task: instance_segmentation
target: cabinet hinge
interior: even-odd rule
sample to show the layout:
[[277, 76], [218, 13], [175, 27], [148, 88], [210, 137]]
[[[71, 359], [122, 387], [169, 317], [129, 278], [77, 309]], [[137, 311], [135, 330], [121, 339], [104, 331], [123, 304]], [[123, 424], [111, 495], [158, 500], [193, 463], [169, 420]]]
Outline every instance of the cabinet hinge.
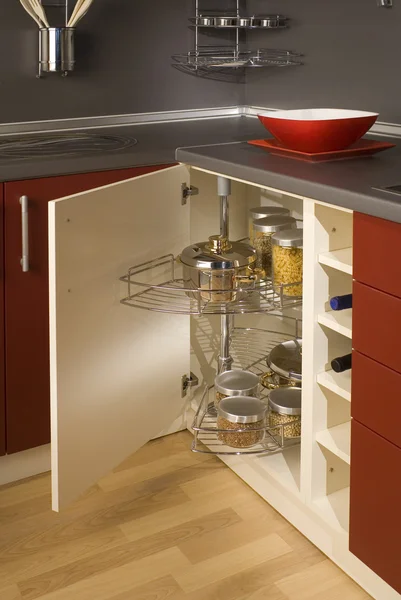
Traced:
[[181, 203], [182, 205], [186, 205], [188, 197], [194, 196], [199, 194], [199, 190], [198, 188], [194, 186], [190, 186], [188, 187], [186, 183], [182, 183], [181, 188]]
[[181, 390], [182, 398], [184, 398], [187, 394], [189, 388], [196, 386], [199, 384], [199, 380], [191, 371], [188, 377], [187, 373], [183, 375], [181, 379]]

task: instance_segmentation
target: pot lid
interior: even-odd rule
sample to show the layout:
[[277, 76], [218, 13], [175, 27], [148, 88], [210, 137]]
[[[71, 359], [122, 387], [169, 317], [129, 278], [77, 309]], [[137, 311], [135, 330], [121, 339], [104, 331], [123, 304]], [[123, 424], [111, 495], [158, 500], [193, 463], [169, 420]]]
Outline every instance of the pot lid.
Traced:
[[285, 415], [301, 415], [301, 409], [302, 391], [300, 388], [292, 387], [281, 387], [270, 392], [269, 399], [269, 407], [275, 412]]
[[273, 245], [278, 245], [282, 247], [303, 247], [303, 229], [288, 229], [277, 232], [273, 235], [271, 239]]
[[266, 360], [268, 367], [277, 374], [293, 380], [300, 381], [302, 380], [302, 339], [294, 339], [279, 344], [272, 349]]
[[218, 415], [233, 423], [255, 423], [264, 419], [267, 411], [267, 405], [262, 401], [255, 397], [239, 396], [234, 396], [222, 399], [217, 409]]
[[210, 237], [208, 242], [200, 242], [187, 247], [182, 252], [181, 257], [181, 261], [185, 264], [192, 267], [208, 269], [226, 269], [242, 267], [250, 265], [255, 261], [255, 250], [247, 244], [240, 242], [230, 242], [226, 237], [216, 235]]
[[251, 218], [255, 220], [261, 219], [269, 216], [278, 215], [290, 215], [290, 210], [282, 207], [268, 206], [261, 206], [249, 209], [249, 213]]
[[215, 379], [215, 389], [222, 394], [229, 396], [241, 395], [242, 396], [249, 396], [257, 389], [259, 382], [259, 377], [255, 374], [249, 371], [245, 371], [240, 369], [233, 369], [219, 374]]
[[288, 215], [274, 215], [270, 216], [254, 221], [253, 227], [256, 232], [274, 233], [283, 229], [287, 229], [296, 228], [296, 219]]

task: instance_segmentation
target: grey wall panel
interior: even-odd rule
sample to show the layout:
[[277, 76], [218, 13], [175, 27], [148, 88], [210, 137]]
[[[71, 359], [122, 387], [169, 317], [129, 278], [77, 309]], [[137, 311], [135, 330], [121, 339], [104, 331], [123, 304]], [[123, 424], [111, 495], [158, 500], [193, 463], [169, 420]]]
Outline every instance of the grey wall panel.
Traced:
[[[193, 15], [194, 5], [193, 0], [95, 0], [90, 10], [77, 29], [76, 54], [77, 66], [74, 74], [66, 78], [53, 74], [40, 81], [36, 79], [38, 51], [37, 26], [24, 11], [18, 0], [0, 0], [0, 122], [22, 121], [185, 109], [243, 104], [245, 99], [245, 86], [236, 84], [197, 78], [180, 72], [171, 66], [171, 54], [189, 51], [193, 42], [193, 34], [188, 27], [188, 18]], [[225, 4], [229, 0], [219, 0]]]
[[273, 33], [254, 32], [248, 36], [250, 44], [298, 50], [305, 54], [305, 65], [298, 68], [247, 70], [247, 103], [256, 106], [266, 106], [284, 108], [311, 107], [329, 107], [356, 108], [380, 112], [380, 121], [401, 123], [401, 79], [400, 72], [401, 50], [401, 1], [395, 0], [393, 9], [378, 8], [375, 0], [272, 0], [267, 7], [264, 0], [248, 0], [249, 12], [279, 12], [292, 17], [291, 28]]

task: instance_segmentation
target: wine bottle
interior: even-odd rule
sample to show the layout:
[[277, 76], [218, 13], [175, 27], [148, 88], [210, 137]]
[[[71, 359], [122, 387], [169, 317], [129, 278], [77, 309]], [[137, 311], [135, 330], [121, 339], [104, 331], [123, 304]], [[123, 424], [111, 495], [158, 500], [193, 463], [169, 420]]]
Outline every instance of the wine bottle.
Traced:
[[346, 295], [336, 296], [330, 299], [330, 306], [332, 310], [342, 310], [347, 309], [352, 307], [352, 294], [348, 294]]
[[352, 354], [349, 354], [339, 357], [336, 358], [331, 361], [331, 366], [333, 370], [337, 373], [340, 373], [345, 371], [351, 369], [352, 365]]

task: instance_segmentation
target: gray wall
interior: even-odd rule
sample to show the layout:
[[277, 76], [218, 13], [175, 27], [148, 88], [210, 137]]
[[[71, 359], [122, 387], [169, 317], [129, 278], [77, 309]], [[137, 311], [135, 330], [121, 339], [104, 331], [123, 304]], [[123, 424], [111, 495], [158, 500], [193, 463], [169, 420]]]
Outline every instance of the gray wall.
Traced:
[[[89, 12], [77, 27], [76, 72], [70, 77], [64, 78], [53, 74], [42, 80], [36, 80], [38, 50], [37, 25], [24, 11], [18, 0], [0, 0], [0, 123], [97, 115], [118, 114], [235, 105], [244, 103], [244, 85], [201, 79], [179, 72], [171, 66], [171, 54], [189, 51], [193, 42], [193, 34], [188, 27], [188, 17], [193, 16], [194, 4], [193, 0], [95, 0]], [[51, 25], [56, 25], [57, 16], [53, 13]], [[224, 4], [229, 0], [218, 0]], [[71, 7], [75, 0], [70, 0]]]
[[[266, 106], [283, 108], [320, 107], [358, 108], [379, 112], [381, 121], [401, 123], [401, 1], [395, 0], [393, 9], [378, 8], [375, 0], [272, 0], [269, 4], [269, 12], [279, 12], [291, 17], [291, 28], [273, 33], [254, 32], [249, 39], [252, 44], [297, 50], [305, 53], [304, 66], [293, 68], [247, 71], [247, 103], [256, 106]], [[266, 13], [266, 2], [262, 0], [248, 0], [249, 11]]]

